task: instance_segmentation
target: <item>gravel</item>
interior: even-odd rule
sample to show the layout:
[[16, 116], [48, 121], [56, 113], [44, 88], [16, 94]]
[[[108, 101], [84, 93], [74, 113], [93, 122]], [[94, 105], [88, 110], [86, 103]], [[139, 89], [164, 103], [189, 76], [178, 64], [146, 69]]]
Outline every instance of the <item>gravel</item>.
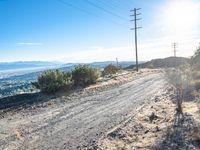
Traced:
[[[26, 150], [33, 149], [41, 150], [46, 149], [50, 150], [63, 149], [71, 150], [82, 149], [95, 149], [94, 145], [98, 139], [110, 129], [118, 125], [135, 113], [137, 113], [139, 108], [156, 95], [163, 93], [161, 89], [165, 88], [166, 83], [162, 73], [156, 73], [147, 75], [120, 86], [115, 87], [102, 92], [99, 92], [94, 95], [86, 96], [82, 97], [78, 96], [74, 96], [73, 99], [67, 99], [66, 102], [59, 104], [49, 103], [48, 107], [33, 108], [26, 111], [22, 110], [16, 113], [10, 113], [0, 118], [0, 149], [6, 149], [10, 150], [15, 149]], [[60, 97], [59, 99], [65, 100], [66, 97]]]

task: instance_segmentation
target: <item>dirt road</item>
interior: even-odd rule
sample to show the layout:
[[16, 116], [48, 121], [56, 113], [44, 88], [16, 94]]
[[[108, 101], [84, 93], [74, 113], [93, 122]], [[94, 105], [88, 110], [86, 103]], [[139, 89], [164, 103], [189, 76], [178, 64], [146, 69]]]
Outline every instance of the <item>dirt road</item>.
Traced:
[[[50, 105], [44, 108], [37, 108], [26, 111], [13, 114], [12, 116], [8, 115], [0, 119], [0, 149], [5, 149], [9, 150], [16, 149], [22, 149], [26, 150], [33, 149], [41, 150], [46, 149], [50, 150], [61, 149], [73, 150], [78, 149], [87, 149], [95, 144], [96, 140], [104, 134], [108, 130], [118, 125], [132, 115], [137, 112], [138, 108], [145, 104], [149, 100], [156, 95], [162, 94], [161, 89], [164, 88], [166, 83], [162, 74], [151, 74], [136, 80], [128, 83], [91, 96], [74, 98], [65, 103], [56, 105]], [[66, 97], [62, 97], [59, 99], [66, 99]]]

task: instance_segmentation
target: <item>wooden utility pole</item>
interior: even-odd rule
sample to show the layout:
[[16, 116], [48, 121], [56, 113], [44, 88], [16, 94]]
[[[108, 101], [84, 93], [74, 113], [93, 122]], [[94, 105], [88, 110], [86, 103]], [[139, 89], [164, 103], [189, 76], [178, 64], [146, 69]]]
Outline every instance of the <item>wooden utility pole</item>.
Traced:
[[137, 18], [137, 16], [141, 15], [141, 13], [137, 13], [137, 11], [138, 11], [142, 8], [135, 8], [132, 10], [130, 11], [135, 13], [130, 15], [132, 16], [130, 17], [134, 17], [134, 19], [130, 21], [133, 21], [134, 23], [134, 28], [132, 28], [130, 29], [135, 31], [135, 46], [136, 60], [136, 71], [138, 72], [139, 71], [138, 62], [138, 52], [137, 37], [137, 29], [139, 29], [143, 27], [138, 27], [137, 25], [137, 21], [140, 20], [141, 20], [141, 18]]
[[118, 68], [119, 66], [118, 57], [117, 59], [116, 57], [116, 62]]

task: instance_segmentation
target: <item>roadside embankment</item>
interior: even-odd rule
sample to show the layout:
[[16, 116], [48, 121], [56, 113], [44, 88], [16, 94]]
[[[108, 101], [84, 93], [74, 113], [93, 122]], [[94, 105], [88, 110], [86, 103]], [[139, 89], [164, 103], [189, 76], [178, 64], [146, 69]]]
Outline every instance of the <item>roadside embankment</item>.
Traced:
[[168, 87], [167, 91], [163, 96], [157, 97], [147, 105], [140, 110], [134, 117], [123, 123], [119, 126], [111, 130], [103, 137], [98, 141], [97, 146], [99, 150], [103, 150], [107, 149], [112, 150], [120, 149], [127, 150], [139, 150], [137, 149], [146, 150], [159, 150], [163, 149], [168, 150], [174, 149], [178, 150], [187, 149], [197, 150], [200, 149], [200, 118], [199, 107], [197, 103], [191, 101], [183, 103], [183, 110], [184, 114], [180, 115], [176, 113], [175, 96], [172, 88]]

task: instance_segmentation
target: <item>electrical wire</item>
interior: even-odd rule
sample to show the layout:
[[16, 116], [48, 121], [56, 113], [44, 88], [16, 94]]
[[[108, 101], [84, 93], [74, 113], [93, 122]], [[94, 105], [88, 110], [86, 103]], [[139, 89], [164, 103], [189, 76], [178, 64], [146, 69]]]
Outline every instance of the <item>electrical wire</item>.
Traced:
[[104, 2], [106, 1], [99, 0], [95, 0], [105, 5], [110, 6], [114, 8], [121, 9], [119, 6], [112, 3], [112, 4], [108, 2], [111, 2], [111, 0]]
[[109, 14], [119, 18], [126, 21], [129, 21], [129, 19], [127, 19], [115, 13], [113, 13], [113, 12], [106, 9], [100, 6], [99, 6], [92, 2], [88, 0], [85, 0], [86, 2], [95, 7]]
[[101, 16], [94, 13], [91, 13], [91, 12], [84, 9], [75, 5], [73, 5], [73, 4], [63, 0], [56, 0], [59, 2], [63, 4], [78, 10], [87, 14], [90, 15], [97, 17], [101, 19], [106, 20], [114, 24], [116, 24], [127, 28], [127, 26], [123, 24], [117, 22], [109, 19]]

